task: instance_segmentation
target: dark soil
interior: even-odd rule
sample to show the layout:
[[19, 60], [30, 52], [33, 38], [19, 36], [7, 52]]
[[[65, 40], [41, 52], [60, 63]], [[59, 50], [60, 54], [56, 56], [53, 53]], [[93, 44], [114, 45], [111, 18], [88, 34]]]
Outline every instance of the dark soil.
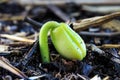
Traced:
[[[101, 50], [105, 52], [101, 54], [100, 55], [99, 51], [93, 51], [91, 47], [92, 46], [87, 46], [87, 56], [81, 61], [76, 60], [72, 61], [73, 60], [68, 60], [59, 55], [57, 51], [55, 49], [52, 43], [50, 37], [48, 41], [49, 42], [49, 46], [51, 61], [50, 63], [42, 63], [39, 49], [38, 38], [33, 44], [29, 44], [21, 42], [14, 41], [6, 38], [0, 37], [0, 45], [8, 45], [9, 49], [5, 52], [0, 52], [0, 56], [3, 56], [8, 59], [10, 63], [24, 73], [29, 77], [34, 76], [41, 75], [45, 74], [46, 75], [40, 79], [43, 80], [83, 80], [84, 77], [87, 80], [88, 80], [97, 75], [101, 77], [101, 79], [105, 78], [105, 77], [109, 76], [109, 80], [120, 80], [120, 65], [119, 63], [114, 61], [114, 59], [120, 59], [120, 57], [118, 53], [120, 53], [120, 49], [118, 48], [108, 48], [106, 49], [102, 48]], [[47, 21], [54, 20], [59, 22], [63, 22], [63, 20], [57, 15], [53, 12], [46, 7], [48, 6], [34, 6], [28, 11], [26, 11], [25, 6], [20, 5], [11, 3], [1, 3], [0, 6], [0, 15], [2, 15], [6, 14], [11, 16], [20, 15], [24, 15], [25, 12], [27, 17], [28, 16], [33, 16], [30, 18], [34, 20], [42, 24], [43, 24]], [[39, 27], [28, 23], [24, 20], [9, 20], [3, 21], [5, 20], [0, 20], [0, 34], [5, 34], [14, 35], [14, 34], [23, 32], [26, 33], [26, 37], [27, 37], [36, 33], [37, 32], [38, 34], [41, 27], [40, 25]], [[72, 19], [79, 20], [77, 19], [82, 19], [96, 16], [103, 15], [105, 14], [100, 13], [95, 13], [86, 11], [82, 9], [82, 5], [79, 6], [71, 3], [66, 5], [61, 6], [57, 7], [66, 14]], [[112, 43], [119, 44], [120, 42], [120, 37], [118, 36], [114, 38], [108, 37], [98, 37], [90, 36], [84, 35], [86, 36], [81, 35], [86, 44], [92, 44], [97, 46], [101, 46], [103, 44], [114, 44]], [[6, 75], [12, 78], [12, 80], [16, 80], [21, 78], [20, 77], [6, 70], [7, 69], [0, 68], [0, 80], [9, 80], [11, 79], [6, 79]], [[112, 30], [108, 29], [101, 29], [97, 32], [104, 32], [109, 33], [113, 32]], [[99, 39], [99, 43], [96, 42], [96, 39]], [[75, 13], [80, 13], [77, 15], [72, 15]], [[89, 32], [89, 29], [84, 30]], [[31, 38], [34, 39], [34, 37]]]

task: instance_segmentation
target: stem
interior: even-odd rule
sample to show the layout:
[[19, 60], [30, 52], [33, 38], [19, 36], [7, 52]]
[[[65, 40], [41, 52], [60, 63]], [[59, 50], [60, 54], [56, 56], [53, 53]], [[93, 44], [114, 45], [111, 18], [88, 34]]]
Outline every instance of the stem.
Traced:
[[50, 21], [46, 23], [42, 26], [42, 27], [39, 34], [39, 41], [40, 49], [42, 60], [43, 62], [48, 63], [50, 62], [49, 52], [48, 45], [48, 40], [47, 35], [48, 37], [48, 31], [49, 33], [50, 29], [55, 28], [59, 26], [59, 23], [58, 23], [54, 21]]

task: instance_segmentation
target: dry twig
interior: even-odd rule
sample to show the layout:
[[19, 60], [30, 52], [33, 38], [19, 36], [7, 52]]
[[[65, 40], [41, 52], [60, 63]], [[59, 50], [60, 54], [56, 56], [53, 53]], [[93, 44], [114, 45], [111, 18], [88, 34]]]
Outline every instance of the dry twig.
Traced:
[[96, 5], [98, 6], [94, 5], [84, 5], [83, 4], [82, 9], [87, 11], [92, 12], [104, 13], [105, 14], [106, 13], [110, 13], [120, 11], [120, 6], [116, 5]]
[[3, 45], [0, 44], [0, 52], [5, 51], [9, 48], [9, 46]]
[[91, 50], [100, 54], [104, 54], [105, 52], [96, 46], [97, 45], [91, 44], [87, 44], [86, 46], [90, 48]]
[[77, 21], [79, 22], [74, 22], [73, 25], [73, 29], [77, 31], [85, 30], [86, 29], [90, 27], [91, 26], [97, 26], [105, 23], [110, 21], [111, 20], [116, 17], [119, 17], [120, 16], [120, 12], [116, 12], [108, 15], [102, 16], [101, 16], [90, 18], [85, 19], [81, 20]]
[[9, 0], [0, 0], [0, 3], [9, 2]]
[[119, 4], [120, 2], [119, 0], [114, 0], [116, 1], [111, 0], [107, 1], [109, 0], [13, 0], [20, 4], [25, 5], [45, 5], [49, 4], [62, 5], [66, 3], [71, 3], [72, 2], [79, 5], [82, 4]]
[[103, 80], [110, 80], [110, 77], [109, 76], [105, 76], [107, 77], [103, 78]]
[[3, 16], [1, 13], [2, 17], [0, 19], [2, 21], [8, 21], [19, 20], [23, 20], [24, 18], [25, 17], [21, 15], [15, 16], [4, 14]]
[[82, 31], [78, 34], [83, 35], [90, 36], [94, 37], [92, 36], [97, 37], [113, 37], [120, 36], [120, 32], [115, 32], [109, 33], [101, 32], [93, 33], [95, 32], [91, 32]]
[[102, 48], [120, 48], [120, 44], [103, 44], [104, 45], [98, 47]]
[[8, 62], [6, 58], [2, 57], [0, 57], [0, 67], [1, 67], [17, 75], [22, 78], [27, 79], [28, 77], [22, 72], [18, 69], [13, 66]]
[[114, 20], [116, 19], [113, 20], [108, 22], [102, 25], [103, 30], [104, 29], [108, 28], [112, 30], [113, 31], [120, 31], [120, 26], [119, 28], [120, 24], [120, 20]]
[[[56, 6], [52, 5], [48, 5], [47, 7], [56, 15], [64, 21], [66, 22], [70, 20], [72, 19], [68, 16], [68, 15], [63, 12]], [[74, 20], [75, 20], [75, 19], [74, 18]]]
[[[14, 15], [4, 14], [0, 14], [0, 21], [9, 21], [20, 20], [24, 20], [25, 16], [27, 15], [24, 14], [25, 15], [22, 14], [18, 15]], [[28, 16], [31, 17], [33, 16]], [[27, 12], [25, 13], [27, 14]]]
[[12, 40], [19, 41], [32, 43], [36, 41], [29, 39], [16, 36], [12, 35], [4, 34], [0, 34], [1, 37], [4, 37]]

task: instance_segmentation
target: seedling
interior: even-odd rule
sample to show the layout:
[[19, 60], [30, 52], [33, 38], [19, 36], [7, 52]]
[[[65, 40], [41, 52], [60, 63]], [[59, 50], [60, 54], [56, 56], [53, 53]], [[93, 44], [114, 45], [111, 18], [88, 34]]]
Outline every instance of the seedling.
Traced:
[[65, 23], [59, 23], [55, 21], [50, 21], [46, 23], [42, 26], [42, 27], [39, 34], [39, 41], [40, 49], [42, 60], [43, 62], [48, 63], [50, 62], [49, 52], [48, 45], [48, 40], [47, 35], [48, 37], [48, 33], [50, 30], [50, 35], [52, 42], [59, 54], [68, 59], [73, 60], [82, 60], [86, 55], [86, 47], [84, 42], [82, 38], [74, 31]]

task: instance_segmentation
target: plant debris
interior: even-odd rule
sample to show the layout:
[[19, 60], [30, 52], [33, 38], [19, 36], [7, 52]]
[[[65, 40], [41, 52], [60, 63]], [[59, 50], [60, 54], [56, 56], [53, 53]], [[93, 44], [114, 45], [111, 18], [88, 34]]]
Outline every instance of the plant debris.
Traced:
[[[67, 4], [57, 3], [55, 3], [60, 5], [46, 5], [46, 3], [43, 4], [45, 5], [40, 5], [40, 3], [35, 3], [31, 6], [31, 2], [27, 1], [28, 3], [23, 4], [16, 0], [16, 4], [13, 0], [11, 2], [8, 0], [3, 0], [1, 1], [0, 2], [0, 80], [30, 80], [28, 79], [35, 80], [120, 80], [120, 32], [119, 28], [120, 24], [119, 22], [120, 16], [120, 12], [116, 12], [110, 13], [107, 12], [107, 14], [99, 12], [93, 12], [86, 9], [85, 9], [84, 5], [78, 5], [74, 3], [65, 3]], [[42, 63], [41, 58], [38, 41], [38, 36], [42, 25], [46, 22], [51, 20], [53, 21], [54, 20], [60, 22], [65, 22], [69, 24], [71, 28], [77, 32], [83, 39], [85, 42], [87, 49], [87, 54], [85, 58], [81, 61], [79, 60], [69, 60], [65, 58], [64, 58], [60, 55], [58, 53], [55, 49], [48, 34], [48, 43], [50, 55], [51, 62], [49, 63]]]

